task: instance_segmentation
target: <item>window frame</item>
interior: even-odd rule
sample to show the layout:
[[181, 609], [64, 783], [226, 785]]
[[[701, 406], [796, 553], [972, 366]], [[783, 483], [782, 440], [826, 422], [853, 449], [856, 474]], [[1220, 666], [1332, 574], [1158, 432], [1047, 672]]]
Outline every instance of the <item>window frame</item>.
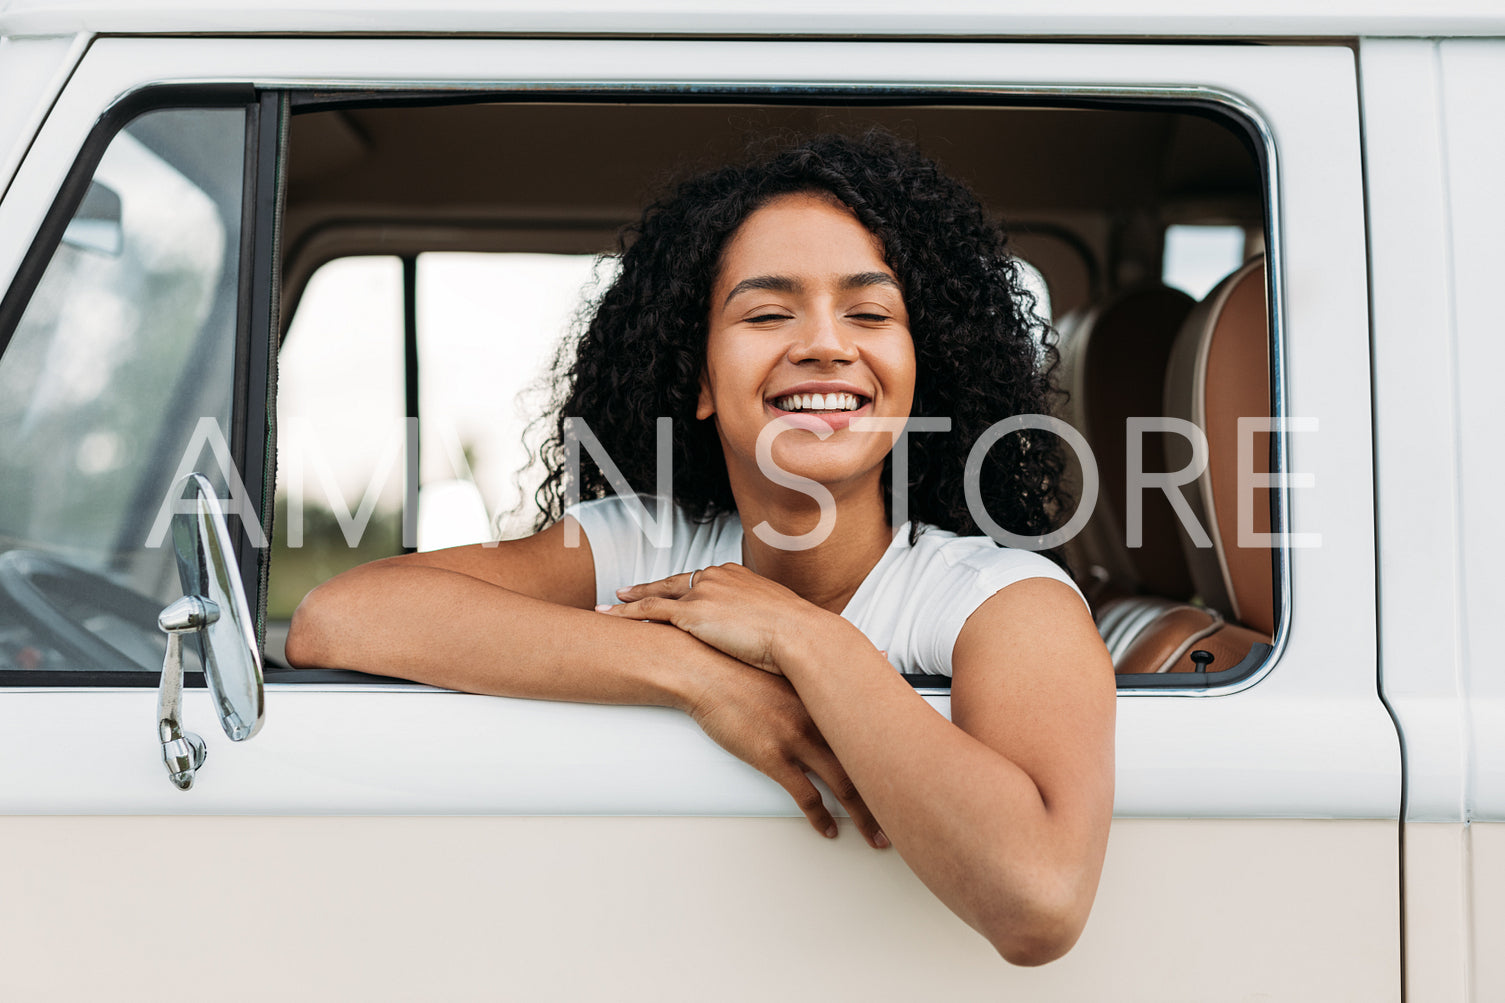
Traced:
[[[250, 493], [265, 535], [270, 540], [275, 476], [275, 383], [270, 370], [286, 326], [280, 311], [281, 224], [291, 115], [296, 111], [500, 102], [645, 102], [715, 104], [843, 104], [994, 106], [1173, 112], [1205, 115], [1236, 131], [1255, 160], [1262, 182], [1269, 332], [1272, 416], [1279, 422], [1286, 414], [1285, 346], [1277, 154], [1272, 131], [1255, 108], [1235, 95], [1212, 87], [1148, 86], [907, 85], [876, 88], [868, 85], [734, 84], [689, 87], [670, 83], [557, 83], [525, 88], [365, 87], [267, 88], [235, 83], [149, 85], [123, 96], [101, 116], [78, 155], [0, 306], [0, 354], [44, 271], [108, 144], [125, 124], [144, 111], [175, 107], [245, 106], [248, 113], [231, 447], [235, 468]], [[1272, 548], [1277, 627], [1271, 646], [1256, 646], [1240, 664], [1219, 671], [1118, 676], [1118, 693], [1228, 694], [1258, 684], [1281, 659], [1291, 617], [1289, 553], [1285, 546]], [[0, 687], [39, 685], [156, 685], [155, 672], [60, 672], [19, 670], [0, 675]], [[243, 534], [235, 534], [240, 572], [247, 595], [255, 597], [258, 647], [264, 649], [270, 548], [252, 548]], [[268, 668], [268, 681], [310, 684], [392, 680], [343, 670], [290, 670]], [[1290, 501], [1284, 485], [1273, 486], [1272, 533], [1288, 533]], [[1272, 469], [1278, 474], [1288, 469], [1286, 434], [1272, 432]], [[910, 681], [923, 692], [949, 693], [946, 677], [915, 677]], [[290, 292], [294, 308], [307, 279], [322, 262], [298, 263], [301, 280]], [[248, 435], [251, 429], [265, 429], [264, 448], [257, 449]], [[417, 250], [392, 251], [405, 260]]]
[[[1278, 156], [1273, 131], [1256, 108], [1236, 95], [1214, 87], [1154, 86], [905, 85], [901, 86], [765, 84], [682, 85], [650, 82], [600, 84], [560, 81], [517, 90], [506, 88], [325, 87], [291, 91], [290, 109], [306, 112], [371, 108], [452, 106], [466, 103], [536, 102], [748, 104], [753, 106], [842, 104], [883, 106], [928, 105], [1172, 112], [1201, 115], [1232, 129], [1254, 159], [1261, 181], [1271, 386], [1271, 415], [1278, 430], [1287, 414]], [[1256, 645], [1238, 665], [1212, 672], [1138, 673], [1117, 676], [1119, 695], [1234, 693], [1257, 684], [1273, 669], [1285, 647], [1291, 613], [1289, 547], [1273, 547], [1276, 630], [1269, 645]], [[356, 253], [340, 247], [345, 228], [360, 229], [360, 222], [334, 226], [318, 223], [301, 241], [324, 251], [308, 261], [296, 260], [296, 286], [289, 290], [294, 307], [312, 273], [330, 260]], [[1272, 535], [1290, 533], [1290, 500], [1281, 475], [1290, 468], [1285, 431], [1272, 431]], [[384, 233], [379, 246], [361, 253], [388, 253], [405, 259], [424, 251], [399, 229], [395, 236]], [[910, 682], [924, 693], [949, 694], [950, 679], [943, 676], [910, 677]], [[1085, 254], [1090, 280], [1099, 278], [1092, 255]], [[280, 321], [285, 332], [290, 315]]]
[[[272, 318], [276, 317], [275, 238], [281, 203], [282, 159], [285, 150], [286, 98], [279, 92], [261, 91], [248, 83], [161, 84], [133, 90], [109, 106], [90, 129], [0, 301], [0, 358], [4, 354], [108, 148], [126, 126], [145, 113], [177, 109], [244, 108], [246, 116], [231, 415], [228, 437], [234, 469], [246, 486], [264, 534], [270, 530], [270, 492], [274, 470], [267, 470], [266, 451], [252, 448], [249, 429], [266, 429], [266, 441], [274, 441], [275, 431], [268, 425], [274, 382], [267, 377]], [[0, 688], [44, 686], [156, 687], [161, 679], [159, 670], [20, 670], [0, 671]], [[256, 597], [257, 645], [264, 643], [266, 562], [236, 534], [236, 560], [247, 597]], [[188, 686], [203, 687], [203, 672], [187, 673]], [[256, 198], [262, 191], [275, 193], [271, 199]]]

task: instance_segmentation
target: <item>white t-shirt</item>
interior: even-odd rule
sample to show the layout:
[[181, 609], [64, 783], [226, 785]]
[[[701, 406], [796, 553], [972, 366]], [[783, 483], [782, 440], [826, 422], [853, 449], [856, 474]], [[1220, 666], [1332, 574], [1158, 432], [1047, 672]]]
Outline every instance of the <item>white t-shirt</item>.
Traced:
[[[1064, 582], [1080, 593], [1064, 571], [1039, 553], [1000, 547], [987, 536], [963, 537], [926, 525], [911, 546], [907, 522], [842, 611], [902, 673], [950, 676], [953, 647], [965, 621], [989, 597], [1018, 580], [1041, 577]], [[598, 604], [618, 604], [615, 589], [713, 565], [742, 561], [743, 528], [736, 514], [722, 515], [706, 523], [696, 523], [673, 505], [668, 547], [657, 548], [637, 520], [638, 505], [653, 519], [658, 512], [655, 498], [609, 496], [568, 507], [564, 513], [577, 519], [590, 545], [594, 561]]]

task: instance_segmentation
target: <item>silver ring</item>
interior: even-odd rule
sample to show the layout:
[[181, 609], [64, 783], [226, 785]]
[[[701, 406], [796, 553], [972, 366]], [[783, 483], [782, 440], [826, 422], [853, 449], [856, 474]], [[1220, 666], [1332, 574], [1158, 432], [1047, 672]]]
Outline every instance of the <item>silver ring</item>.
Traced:
[[692, 590], [694, 586], [694, 578], [700, 569], [696, 569], [691, 572], [687, 591]]

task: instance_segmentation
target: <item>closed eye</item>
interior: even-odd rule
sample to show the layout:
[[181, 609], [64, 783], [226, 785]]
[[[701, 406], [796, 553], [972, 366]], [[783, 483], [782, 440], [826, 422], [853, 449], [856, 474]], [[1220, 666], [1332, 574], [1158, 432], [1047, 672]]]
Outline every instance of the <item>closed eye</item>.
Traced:
[[771, 322], [791, 319], [790, 315], [774, 313], [765, 313], [746, 318], [745, 322], [754, 324]]

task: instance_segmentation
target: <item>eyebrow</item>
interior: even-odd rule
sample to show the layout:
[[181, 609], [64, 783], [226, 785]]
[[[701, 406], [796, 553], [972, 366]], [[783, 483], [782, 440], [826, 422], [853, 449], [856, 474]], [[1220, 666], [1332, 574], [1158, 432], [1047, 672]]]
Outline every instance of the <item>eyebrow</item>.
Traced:
[[[802, 292], [803, 285], [793, 277], [774, 275], [752, 277], [741, 281], [732, 288], [723, 302], [723, 309], [734, 298], [741, 293], [754, 290], [767, 290], [790, 293]], [[885, 285], [899, 290], [899, 284], [890, 274], [873, 271], [848, 275], [840, 278], [838, 284], [841, 289], [850, 290], [879, 285]]]

